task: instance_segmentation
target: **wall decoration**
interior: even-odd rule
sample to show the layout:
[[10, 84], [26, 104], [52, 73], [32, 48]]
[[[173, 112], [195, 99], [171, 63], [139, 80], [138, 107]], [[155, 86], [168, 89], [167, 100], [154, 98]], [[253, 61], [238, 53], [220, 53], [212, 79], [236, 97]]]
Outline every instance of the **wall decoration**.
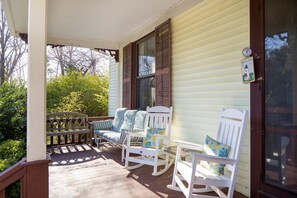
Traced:
[[250, 57], [246, 58], [241, 61], [241, 65], [242, 77], [243, 83], [248, 83], [253, 82], [255, 81], [255, 77], [254, 66], [253, 57]]

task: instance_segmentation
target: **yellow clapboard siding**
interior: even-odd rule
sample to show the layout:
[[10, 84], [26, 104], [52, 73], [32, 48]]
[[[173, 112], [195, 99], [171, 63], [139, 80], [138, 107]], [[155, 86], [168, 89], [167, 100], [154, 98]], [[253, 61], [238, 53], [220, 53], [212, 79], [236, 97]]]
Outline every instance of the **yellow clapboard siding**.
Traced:
[[[216, 133], [219, 114], [221, 108], [236, 108], [242, 110], [249, 110], [250, 104], [250, 100], [249, 85], [243, 84], [241, 74], [240, 60], [242, 59], [241, 50], [245, 47], [249, 46], [249, 0], [206, 0], [182, 14], [172, 19], [172, 98], [174, 110], [174, 114], [171, 140], [179, 139], [203, 144], [206, 134], [215, 137]], [[236, 186], [236, 190], [248, 196], [250, 191], [250, 124], [248, 121], [246, 130]]]

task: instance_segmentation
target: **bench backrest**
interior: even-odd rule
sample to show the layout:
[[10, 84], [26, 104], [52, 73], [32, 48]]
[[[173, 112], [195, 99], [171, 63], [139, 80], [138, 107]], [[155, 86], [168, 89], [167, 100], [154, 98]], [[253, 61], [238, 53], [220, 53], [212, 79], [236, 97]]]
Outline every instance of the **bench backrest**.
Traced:
[[55, 113], [52, 113], [47, 115], [47, 131], [53, 132], [56, 131], [65, 131], [69, 130], [86, 129], [88, 128], [88, 116], [85, 114], [78, 113], [74, 112], [59, 112]]

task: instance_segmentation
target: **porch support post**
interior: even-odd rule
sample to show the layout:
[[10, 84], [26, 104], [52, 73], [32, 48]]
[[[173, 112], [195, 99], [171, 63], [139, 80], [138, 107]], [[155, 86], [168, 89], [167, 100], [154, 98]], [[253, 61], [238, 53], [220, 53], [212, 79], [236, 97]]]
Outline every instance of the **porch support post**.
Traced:
[[46, 54], [47, 32], [47, 0], [28, 0], [28, 66], [28, 75], [27, 114], [27, 161], [46, 160]]

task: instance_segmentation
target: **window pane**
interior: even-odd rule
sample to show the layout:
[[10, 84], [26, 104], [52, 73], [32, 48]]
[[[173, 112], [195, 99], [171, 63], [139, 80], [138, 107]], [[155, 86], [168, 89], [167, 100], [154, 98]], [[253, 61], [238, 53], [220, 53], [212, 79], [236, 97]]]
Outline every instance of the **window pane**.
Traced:
[[142, 76], [155, 73], [155, 37], [153, 37], [139, 44], [138, 45], [138, 76]]
[[265, 5], [265, 174], [264, 181], [269, 184], [281, 188], [295, 192], [297, 192], [297, 102], [297, 27], [297, 0], [269, 0]]
[[140, 110], [145, 110], [147, 106], [155, 106], [155, 78], [153, 77], [149, 78], [147, 78], [139, 79], [137, 81], [137, 108], [142, 109]]

